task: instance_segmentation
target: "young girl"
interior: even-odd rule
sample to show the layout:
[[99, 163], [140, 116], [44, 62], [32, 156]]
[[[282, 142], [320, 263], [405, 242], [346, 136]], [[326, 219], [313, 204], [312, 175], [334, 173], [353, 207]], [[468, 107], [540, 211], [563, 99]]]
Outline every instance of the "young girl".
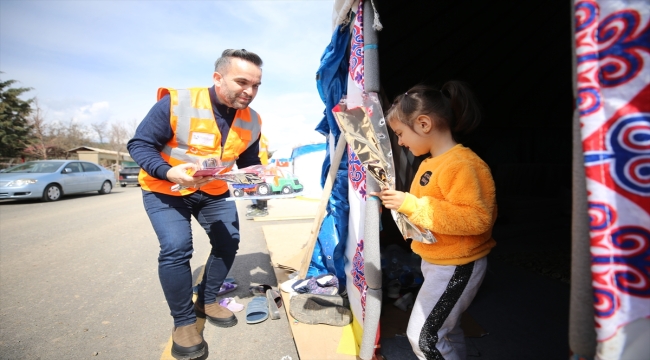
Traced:
[[432, 232], [438, 242], [430, 244], [413, 241], [411, 246], [413, 251], [422, 257], [423, 284], [415, 302], [406, 334], [418, 359], [465, 359], [466, 355], [463, 331], [460, 327], [460, 317], [473, 300], [485, 274], [487, 261], [486, 256], [496, 244], [491, 235], [496, 216], [495, 186], [488, 166], [471, 150], [460, 144], [464, 136], [477, 127], [481, 118], [474, 97], [466, 86], [454, 80], [444, 84], [440, 90], [425, 86], [416, 86], [396, 98], [386, 116], [390, 126], [398, 137], [400, 145], [406, 147], [416, 156], [430, 154], [421, 164], [408, 193], [388, 189], [371, 195], [379, 196], [386, 208], [396, 210], [406, 215], [415, 224]]

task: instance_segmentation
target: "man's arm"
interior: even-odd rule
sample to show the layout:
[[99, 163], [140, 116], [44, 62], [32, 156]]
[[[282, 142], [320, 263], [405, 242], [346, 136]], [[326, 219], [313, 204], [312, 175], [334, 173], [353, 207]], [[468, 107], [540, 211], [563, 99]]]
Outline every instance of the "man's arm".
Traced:
[[259, 138], [241, 154], [237, 160], [237, 167], [240, 169], [250, 166], [257, 165], [262, 165], [259, 156], [259, 143], [260, 139]]
[[127, 144], [127, 148], [132, 158], [142, 169], [150, 175], [160, 179], [168, 180], [167, 173], [171, 167], [162, 157], [160, 153], [164, 146], [173, 136], [173, 132], [169, 121], [170, 113], [170, 98], [168, 94], [158, 101], [151, 109], [139, 125], [134, 136]]

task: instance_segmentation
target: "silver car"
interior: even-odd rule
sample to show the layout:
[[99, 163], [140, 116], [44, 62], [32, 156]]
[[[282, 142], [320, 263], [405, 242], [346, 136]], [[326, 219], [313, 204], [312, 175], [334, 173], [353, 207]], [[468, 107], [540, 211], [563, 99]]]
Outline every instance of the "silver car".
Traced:
[[44, 160], [40, 161], [31, 161], [0, 171], [0, 199], [28, 199], [39, 198], [45, 201], [58, 201], [62, 196], [77, 193], [96, 191], [100, 194], [106, 194], [110, 193], [115, 182], [114, 173], [93, 163], [75, 160]]

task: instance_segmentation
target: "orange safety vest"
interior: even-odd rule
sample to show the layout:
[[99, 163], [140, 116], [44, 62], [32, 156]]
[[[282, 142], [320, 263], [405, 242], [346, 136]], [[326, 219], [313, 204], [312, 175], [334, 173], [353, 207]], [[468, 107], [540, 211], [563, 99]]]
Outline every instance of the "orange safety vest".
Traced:
[[[225, 143], [222, 148], [221, 143], [221, 134], [214, 116], [208, 88], [173, 89], [169, 88], [158, 88], [158, 100], [169, 93], [171, 99], [170, 112], [170, 124], [174, 135], [164, 147], [161, 152], [163, 159], [173, 166], [185, 163], [194, 163], [198, 164], [206, 158], [216, 158], [226, 162], [233, 162], [261, 136], [261, 119], [257, 113], [249, 107], [241, 110], [237, 110]], [[177, 196], [191, 194], [198, 189], [189, 188], [178, 191], [170, 190], [174, 183], [153, 177], [141, 169], [139, 176], [139, 182], [143, 190]], [[212, 195], [219, 195], [228, 191], [227, 182], [219, 180], [215, 180], [203, 186], [200, 190]]]
[[262, 134], [260, 138], [259, 147], [260, 148], [259, 155], [260, 160], [262, 165], [267, 165], [268, 163], [268, 141], [266, 137]]

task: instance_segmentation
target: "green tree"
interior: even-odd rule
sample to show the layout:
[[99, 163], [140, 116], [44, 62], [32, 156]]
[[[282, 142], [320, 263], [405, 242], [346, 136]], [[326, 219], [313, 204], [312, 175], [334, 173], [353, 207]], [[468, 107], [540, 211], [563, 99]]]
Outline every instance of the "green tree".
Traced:
[[31, 88], [13, 88], [10, 86], [17, 82], [14, 80], [0, 81], [0, 156], [7, 157], [14, 157], [20, 155], [21, 151], [27, 147], [31, 142], [31, 127], [28, 121], [28, 117], [32, 112], [31, 104], [34, 99], [24, 100], [19, 98], [20, 95], [31, 90]]

